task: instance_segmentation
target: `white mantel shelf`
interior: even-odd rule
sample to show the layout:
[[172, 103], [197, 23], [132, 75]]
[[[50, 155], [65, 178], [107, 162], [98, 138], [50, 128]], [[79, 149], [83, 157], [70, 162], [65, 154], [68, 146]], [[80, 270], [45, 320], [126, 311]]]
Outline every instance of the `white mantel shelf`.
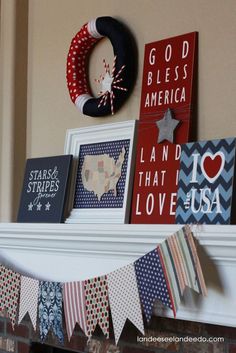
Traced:
[[[84, 279], [105, 274], [132, 262], [154, 248], [167, 237], [179, 229], [182, 225], [134, 225], [54, 224], [32, 224], [0, 223], [0, 263], [15, 269], [21, 273], [40, 279], [59, 281], [63, 282]], [[193, 231], [201, 246], [199, 250], [208, 287], [208, 298], [202, 298], [187, 291], [183, 303], [177, 313], [177, 318], [236, 327], [236, 226], [205, 225], [200, 227], [193, 227]], [[170, 312], [158, 313], [164, 315], [172, 317]]]

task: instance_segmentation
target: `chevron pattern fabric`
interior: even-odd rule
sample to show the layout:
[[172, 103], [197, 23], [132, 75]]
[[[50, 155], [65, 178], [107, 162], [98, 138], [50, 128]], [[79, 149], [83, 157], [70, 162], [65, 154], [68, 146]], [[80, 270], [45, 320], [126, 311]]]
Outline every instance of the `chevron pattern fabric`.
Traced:
[[235, 150], [236, 138], [229, 138], [224, 139], [190, 143], [182, 145], [182, 149], [180, 161], [180, 169], [178, 187], [176, 215], [176, 223], [181, 224], [191, 223], [210, 224], [229, 224], [231, 220], [231, 209], [233, 190], [233, 185], [235, 162]]

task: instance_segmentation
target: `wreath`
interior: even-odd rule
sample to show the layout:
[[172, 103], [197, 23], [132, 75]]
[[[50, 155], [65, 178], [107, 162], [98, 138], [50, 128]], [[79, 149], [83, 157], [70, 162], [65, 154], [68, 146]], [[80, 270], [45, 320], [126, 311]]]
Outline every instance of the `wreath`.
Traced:
[[[111, 17], [98, 17], [96, 20], [92, 20], [84, 25], [72, 40], [68, 54], [67, 61], [67, 84], [70, 96], [72, 101], [83, 114], [95, 117], [105, 116], [109, 114], [113, 115], [115, 111], [119, 109], [129, 95], [135, 80], [136, 68], [133, 41], [130, 33], [123, 24]], [[98, 97], [93, 97], [89, 85], [87, 71], [87, 66], [89, 55], [94, 45], [103, 37], [108, 37], [113, 47], [114, 57], [112, 68], [103, 59], [104, 67], [104, 73], [95, 81], [101, 85], [101, 90]]]

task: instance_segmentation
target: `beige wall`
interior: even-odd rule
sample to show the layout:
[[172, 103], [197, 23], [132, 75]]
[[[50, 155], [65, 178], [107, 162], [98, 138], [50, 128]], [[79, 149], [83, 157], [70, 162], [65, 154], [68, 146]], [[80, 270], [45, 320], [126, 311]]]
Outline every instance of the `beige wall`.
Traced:
[[26, 155], [26, 137], [27, 101], [27, 58], [28, 36], [28, 0], [2, 0], [0, 4], [1, 5], [0, 18], [0, 81], [0, 220], [11, 220], [16, 218], [16, 213], [18, 208], [19, 198], [24, 170], [24, 166]]
[[[66, 129], [101, 123], [131, 119], [137, 119], [139, 115], [139, 103], [140, 99], [144, 44], [164, 38], [193, 31], [199, 31], [199, 76], [198, 115], [198, 139], [207, 139], [219, 137], [236, 136], [236, 66], [235, 62], [236, 54], [236, 0], [228, 0], [107, 0], [29, 0], [28, 74], [27, 131], [27, 156], [31, 157], [61, 154], [63, 150]], [[138, 79], [132, 96], [117, 114], [113, 117], [95, 119], [81, 115], [71, 102], [67, 91], [65, 75], [66, 58], [71, 39], [84, 23], [93, 18], [105, 15], [109, 15], [119, 19], [129, 26], [137, 41], [139, 65]], [[102, 57], [112, 57], [112, 49], [108, 40], [104, 39], [95, 49], [91, 59], [90, 72], [90, 79], [97, 78], [102, 71]], [[2, 2], [10, 2], [15, 0], [2, 0]], [[7, 181], [2, 180], [3, 187]]]

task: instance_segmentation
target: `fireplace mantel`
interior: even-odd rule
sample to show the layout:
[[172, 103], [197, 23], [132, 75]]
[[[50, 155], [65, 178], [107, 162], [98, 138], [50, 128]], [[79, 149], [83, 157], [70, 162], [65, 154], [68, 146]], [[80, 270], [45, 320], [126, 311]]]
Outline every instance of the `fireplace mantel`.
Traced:
[[[182, 225], [140, 225], [66, 224], [32, 224], [0, 223], [0, 262], [24, 274], [40, 279], [59, 281], [63, 282], [84, 279], [108, 273], [129, 263], [151, 250], [168, 236], [180, 229]], [[222, 325], [236, 327], [236, 283], [235, 279], [236, 271], [236, 226], [207, 225], [192, 228], [200, 245], [199, 250], [208, 289], [208, 298], [201, 298], [190, 291], [186, 292], [183, 303], [177, 313], [177, 318], [187, 320], [212, 323]], [[161, 315], [173, 317], [169, 311], [164, 312], [156, 306], [156, 311]]]

